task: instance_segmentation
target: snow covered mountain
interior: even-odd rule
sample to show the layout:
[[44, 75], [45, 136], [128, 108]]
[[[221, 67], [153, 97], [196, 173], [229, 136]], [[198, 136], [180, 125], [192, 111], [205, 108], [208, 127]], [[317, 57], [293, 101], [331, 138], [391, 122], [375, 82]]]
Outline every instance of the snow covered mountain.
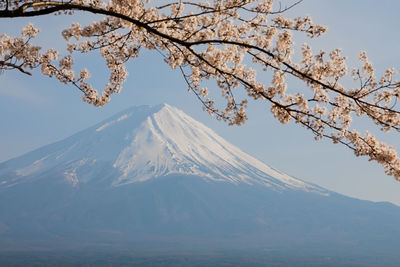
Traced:
[[382, 257], [390, 264], [400, 262], [400, 255], [397, 250], [400, 238], [400, 207], [387, 203], [376, 203], [350, 198], [294, 178], [270, 167], [242, 151], [219, 136], [213, 131], [176, 108], [164, 104], [156, 106], [142, 106], [129, 109], [68, 138], [33, 151], [0, 164], [0, 266], [2, 251], [17, 250], [47, 250], [116, 249], [132, 249], [153, 251], [206, 250], [211, 251], [223, 249], [231, 251], [237, 249], [251, 253], [257, 251], [263, 255], [289, 255], [300, 257], [320, 257], [322, 264], [337, 256], [341, 259], [362, 258], [366, 264], [374, 261], [378, 266]]
[[176, 108], [163, 104], [154, 107], [144, 106], [127, 110], [97, 125], [59, 142], [34, 151], [23, 156], [0, 164], [0, 186], [9, 187], [42, 176], [49, 171], [58, 170], [63, 178], [73, 186], [97, 179], [105, 164], [113, 166], [108, 169], [111, 178], [109, 182], [113, 186], [119, 186], [136, 182], [141, 182], [159, 177], [178, 174], [201, 177], [213, 181], [234, 183], [261, 184], [276, 190], [292, 189], [318, 192], [322, 194], [329, 194], [326, 190], [291, 177], [270, 167], [242, 151], [225, 140], [213, 131]]

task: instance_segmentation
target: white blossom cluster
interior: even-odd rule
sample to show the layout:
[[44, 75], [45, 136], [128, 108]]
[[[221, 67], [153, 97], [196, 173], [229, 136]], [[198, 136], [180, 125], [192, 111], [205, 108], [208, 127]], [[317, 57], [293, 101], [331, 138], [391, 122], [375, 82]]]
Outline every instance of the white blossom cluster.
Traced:
[[40, 47], [32, 45], [29, 41], [36, 36], [39, 31], [35, 28], [34, 28], [32, 24], [28, 24], [27, 26], [23, 28], [21, 33], [21, 37], [15, 38], [9, 36], [5, 34], [0, 36], [0, 70], [4, 70], [17, 69], [25, 73], [30, 75], [30, 73], [27, 69], [31, 70], [37, 67], [39, 62], [38, 62]]
[[[312, 39], [326, 32], [326, 27], [315, 24], [309, 16], [290, 19], [283, 16], [288, 8], [275, 10], [273, 0], [199, 0], [195, 1], [143, 0], [72, 0], [68, 1], [12, 0], [0, 3], [0, 17], [40, 16], [53, 13], [68, 14], [77, 10], [103, 15], [100, 20], [85, 26], [75, 23], [67, 29], [63, 30], [62, 35], [66, 41], [69, 55], [58, 59], [58, 51], [50, 50], [41, 55], [40, 48], [29, 43], [39, 31], [30, 24], [22, 30], [22, 37], [14, 38], [2, 35], [0, 46], [0, 69], [16, 68], [23, 72], [39, 66], [43, 74], [74, 85], [83, 92], [83, 100], [97, 106], [103, 106], [109, 101], [112, 94], [119, 92], [128, 74], [124, 63], [139, 56], [140, 49], [158, 50], [170, 67], [181, 71], [190, 91], [194, 92], [209, 113], [233, 125], [243, 124], [246, 120], [247, 98], [241, 99], [237, 96], [241, 90], [246, 92], [249, 98], [269, 102], [272, 114], [283, 124], [292, 120], [315, 133], [316, 139], [329, 138], [335, 143], [341, 143], [352, 149], [357, 156], [365, 156], [382, 164], [388, 174], [400, 181], [400, 161], [394, 148], [379, 141], [369, 133], [362, 134], [350, 126], [354, 117], [367, 117], [383, 131], [399, 130], [400, 124], [397, 101], [400, 96], [400, 82], [394, 79], [395, 69], [387, 69], [381, 77], [376, 77], [374, 68], [364, 51], [359, 54], [360, 67], [349, 72], [346, 61], [340, 50], [313, 52], [308, 44], [302, 45], [300, 62], [293, 62], [294, 47], [293, 32], [302, 32]], [[86, 53], [98, 50], [110, 72], [109, 80], [101, 94], [88, 83], [90, 75], [88, 70], [84, 69], [77, 76], [73, 69], [73, 57], [76, 52]], [[206, 80], [214, 80], [225, 102], [221, 109], [209, 95], [209, 89], [202, 86]], [[253, 63], [272, 77], [269, 85], [259, 82], [255, 70], [244, 63]], [[305, 85], [294, 93], [287, 89], [287, 77], [296, 77]], [[342, 79], [351, 74], [357, 85], [353, 88], [344, 88]]]

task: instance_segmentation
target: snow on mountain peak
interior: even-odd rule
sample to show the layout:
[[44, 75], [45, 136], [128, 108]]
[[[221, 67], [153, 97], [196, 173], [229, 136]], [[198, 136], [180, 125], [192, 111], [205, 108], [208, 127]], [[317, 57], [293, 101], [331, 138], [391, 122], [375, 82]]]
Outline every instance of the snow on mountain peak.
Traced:
[[113, 120], [104, 124], [96, 129], [97, 132], [99, 132], [110, 126], [115, 123], [123, 120], [128, 118], [129, 117], [128, 114], [125, 114], [121, 116], [115, 120]]
[[197, 176], [212, 181], [253, 184], [260, 184], [280, 190], [288, 188], [326, 193], [323, 189], [291, 177], [272, 168], [245, 153], [225, 140], [213, 131], [180, 110], [167, 104], [155, 106], [143, 106], [127, 110], [116, 115], [107, 120], [59, 142], [49, 145], [16, 158], [0, 164], [0, 186], [10, 186], [47, 172], [57, 170], [63, 176], [65, 181], [74, 186], [93, 180], [105, 175], [103, 171], [105, 164], [110, 167], [106, 171], [112, 173], [110, 183], [114, 186], [120, 186], [131, 183], [147, 181], [158, 177], [177, 174], [191, 176]]
[[176, 108], [165, 104], [162, 108], [148, 117], [137, 129], [130, 145], [122, 150], [113, 166], [120, 170], [122, 175], [112, 184], [116, 185], [147, 180], [156, 177], [172, 174], [180, 174], [200, 176], [215, 181], [227, 181], [237, 184], [241, 183], [252, 184], [256, 183], [279, 188], [289, 187], [313, 190], [313, 186], [275, 170], [245, 153], [225, 140], [213, 131]]

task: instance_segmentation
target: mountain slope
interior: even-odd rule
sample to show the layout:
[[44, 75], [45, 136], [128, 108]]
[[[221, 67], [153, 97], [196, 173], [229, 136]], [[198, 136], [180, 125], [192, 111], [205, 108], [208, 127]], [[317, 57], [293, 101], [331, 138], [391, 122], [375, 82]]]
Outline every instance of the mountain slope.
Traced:
[[113, 178], [111, 183], [114, 187], [135, 182], [142, 182], [152, 178], [174, 174], [198, 176], [214, 181], [253, 184], [261, 184], [280, 190], [291, 188], [299, 190], [314, 191], [327, 194], [325, 190], [291, 177], [272, 168], [243, 152], [219, 136], [213, 131], [176, 108], [164, 104], [153, 107], [145, 107], [134, 108], [121, 113], [97, 125], [59, 142], [34, 151], [23, 156], [0, 164], [0, 186], [9, 187], [24, 181], [35, 179], [46, 172], [57, 170], [73, 187], [97, 178], [105, 164], [110, 167], [108, 171]]

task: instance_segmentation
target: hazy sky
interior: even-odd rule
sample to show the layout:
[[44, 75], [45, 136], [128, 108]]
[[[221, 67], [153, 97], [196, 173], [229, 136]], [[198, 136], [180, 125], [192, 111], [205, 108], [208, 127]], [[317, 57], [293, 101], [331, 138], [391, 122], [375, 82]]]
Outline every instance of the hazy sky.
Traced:
[[[374, 163], [368, 162], [366, 158], [355, 158], [351, 151], [327, 141], [316, 142], [309, 132], [295, 124], [281, 125], [270, 115], [268, 104], [250, 102], [248, 123], [240, 127], [229, 127], [224, 123], [218, 122], [203, 112], [200, 104], [193, 95], [187, 93], [186, 86], [179, 73], [170, 69], [155, 52], [142, 51], [142, 56], [128, 64], [130, 74], [121, 94], [114, 96], [111, 102], [104, 108], [95, 108], [81, 101], [81, 94], [75, 89], [39, 75], [28, 77], [15, 72], [7, 72], [0, 75], [0, 162], [22, 154], [49, 143], [59, 140], [96, 123], [119, 111], [135, 105], [166, 103], [173, 105], [200, 121], [243, 150], [270, 165], [291, 175], [349, 196], [377, 201], [391, 201], [400, 205], [400, 183], [385, 175], [382, 168]], [[358, 50], [366, 50], [380, 73], [387, 67], [400, 68], [400, 52], [398, 48], [400, 20], [398, 19], [399, 1], [349, 0], [305, 0], [290, 12], [291, 16], [311, 15], [315, 22], [328, 26], [328, 33], [317, 40], [306, 41], [316, 50], [323, 49], [342, 48], [345, 55], [349, 57], [350, 66], [355, 66]], [[61, 28], [76, 21], [77, 17], [50, 16], [45, 18], [20, 20], [6, 19], [0, 20], [0, 32], [17, 33], [26, 22], [32, 21], [42, 30], [37, 41], [45, 47], [58, 46], [62, 45]], [[105, 77], [101, 59], [90, 57], [78, 57], [78, 63], [87, 66], [94, 74], [96, 84], [100, 85], [105, 81]], [[400, 149], [400, 139], [398, 135], [392, 134], [385, 139]], [[299, 37], [296, 43], [301, 44], [306, 40]], [[85, 16], [85, 20], [90, 21], [96, 18]]]

